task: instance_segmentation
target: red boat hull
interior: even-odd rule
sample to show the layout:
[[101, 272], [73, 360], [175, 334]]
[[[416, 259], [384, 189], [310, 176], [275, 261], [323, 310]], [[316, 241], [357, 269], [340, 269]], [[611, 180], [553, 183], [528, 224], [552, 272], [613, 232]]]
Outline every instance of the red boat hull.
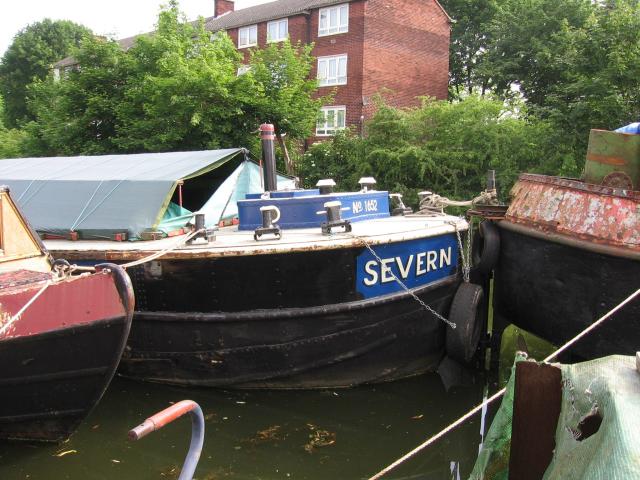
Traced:
[[[102, 397], [116, 370], [128, 337], [134, 304], [130, 280], [119, 266], [110, 266], [94, 274], [70, 278], [51, 283], [50, 274], [20, 271], [0, 275], [0, 302], [2, 306], [4, 325], [0, 339], [0, 438], [51, 441], [60, 441], [68, 437]], [[6, 323], [39, 292], [41, 293], [24, 312], [7, 328]], [[48, 286], [42, 290], [48, 280]]]

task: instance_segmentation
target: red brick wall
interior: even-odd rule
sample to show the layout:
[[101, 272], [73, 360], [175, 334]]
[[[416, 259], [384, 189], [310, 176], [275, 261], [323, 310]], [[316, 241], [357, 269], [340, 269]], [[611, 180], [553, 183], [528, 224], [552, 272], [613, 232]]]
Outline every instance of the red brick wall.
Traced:
[[390, 104], [402, 107], [418, 105], [420, 101], [415, 97], [428, 95], [441, 99], [446, 99], [448, 90], [449, 50], [450, 30], [449, 19], [435, 0], [368, 0], [365, 13], [364, 79], [363, 92], [365, 99], [365, 116], [369, 117], [373, 113], [374, 107], [371, 103], [372, 96], [384, 89], [390, 89], [391, 93], [384, 96]]
[[[308, 17], [305, 15], [297, 15], [288, 17], [288, 26], [289, 36], [292, 44], [294, 44], [298, 41], [302, 41], [304, 43], [309, 43], [308, 36]], [[261, 48], [265, 48], [267, 44], [267, 22], [258, 23], [257, 35], [258, 47]], [[237, 48], [238, 44], [238, 28], [232, 28], [226, 31]], [[249, 52], [255, 46], [248, 48], [238, 49], [244, 56], [246, 62], [249, 58]]]
[[[370, 117], [373, 112], [372, 97], [378, 92], [389, 89], [385, 97], [391, 104], [401, 107], [419, 105], [417, 97], [428, 95], [442, 99], [447, 98], [449, 58], [449, 43], [450, 27], [448, 17], [435, 0], [355, 0], [349, 3], [349, 32], [318, 37], [319, 9], [314, 9], [310, 15], [296, 15], [288, 18], [289, 35], [292, 42], [314, 42], [314, 57], [348, 54], [347, 84], [341, 86], [319, 87], [318, 96], [333, 94], [333, 99], [326, 106], [346, 106], [346, 125], [353, 126], [358, 132], [361, 127], [361, 116]], [[267, 21], [258, 24], [258, 47], [264, 48], [266, 44]], [[227, 30], [237, 47], [238, 28]], [[250, 48], [240, 50], [247, 61]], [[314, 78], [317, 74], [317, 61], [310, 73]]]
[[[363, 46], [365, 30], [364, 14], [366, 1], [362, 0], [357, 0], [349, 3], [349, 21], [348, 32], [319, 37], [318, 33], [319, 25], [319, 9], [313, 10], [311, 16], [311, 41], [316, 43], [312, 54], [316, 57], [347, 54], [347, 84], [339, 86], [319, 87], [318, 96], [333, 94], [333, 100], [327, 103], [327, 106], [346, 106], [346, 124], [360, 129], [362, 110], [363, 66]], [[317, 61], [311, 72], [311, 76], [317, 76]]]

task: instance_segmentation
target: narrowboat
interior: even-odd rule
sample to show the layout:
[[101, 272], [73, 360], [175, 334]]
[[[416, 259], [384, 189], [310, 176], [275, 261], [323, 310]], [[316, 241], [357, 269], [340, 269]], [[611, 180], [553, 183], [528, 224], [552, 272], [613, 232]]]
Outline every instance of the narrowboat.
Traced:
[[120, 266], [109, 264], [98, 265], [94, 273], [72, 275], [64, 262], [53, 262], [38, 236], [29, 226], [12, 200], [6, 187], [0, 189], [0, 366], [0, 438], [37, 441], [62, 441], [72, 434], [101, 398], [115, 373], [126, 343], [131, 324], [134, 306], [133, 289], [126, 273]]
[[34, 222], [52, 253], [83, 265], [115, 261], [128, 269], [136, 295], [136, 313], [119, 371], [122, 376], [170, 384], [235, 388], [333, 388], [393, 380], [437, 369], [449, 343], [449, 353], [467, 361], [475, 351], [480, 335], [479, 305], [483, 292], [479, 286], [462, 282], [459, 249], [469, 225], [464, 219], [444, 214], [390, 216], [389, 192], [374, 190], [374, 179], [363, 179], [360, 192], [333, 192], [333, 181], [327, 180], [314, 189], [296, 189], [292, 179], [276, 174], [271, 127], [267, 124], [262, 132], [263, 156], [255, 163], [244, 149], [53, 159], [39, 162], [51, 170], [36, 179], [29, 173], [37, 159], [17, 159], [0, 163], [0, 179], [20, 189], [23, 207], [33, 213]]
[[[581, 180], [530, 174], [522, 174], [511, 192], [512, 200], [503, 220], [496, 222], [498, 233], [493, 240], [498, 259], [495, 267], [494, 294], [494, 325], [501, 327], [511, 323], [556, 344], [562, 344], [612, 308], [636, 289], [640, 271], [640, 135], [600, 130], [591, 130], [584, 176]], [[587, 359], [613, 354], [634, 354], [640, 338], [640, 301], [636, 300], [595, 334], [579, 342], [574, 349], [576, 356]]]

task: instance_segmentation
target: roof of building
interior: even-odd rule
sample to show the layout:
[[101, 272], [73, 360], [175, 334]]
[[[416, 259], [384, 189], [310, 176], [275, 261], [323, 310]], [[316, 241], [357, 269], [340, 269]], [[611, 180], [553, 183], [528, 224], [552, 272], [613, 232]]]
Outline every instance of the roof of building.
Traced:
[[205, 26], [208, 30], [215, 31], [248, 25], [298, 14], [308, 13], [309, 10], [323, 7], [335, 4], [346, 3], [352, 0], [277, 0], [271, 2], [250, 7], [227, 13], [217, 17], [212, 17], [206, 20]]
[[[206, 29], [214, 32], [258, 23], [299, 14], [308, 14], [310, 10], [343, 3], [348, 3], [354, 0], [275, 0], [270, 2], [230, 12], [224, 14], [217, 17], [209, 17], [204, 19]], [[139, 35], [118, 40], [118, 42], [125, 51], [133, 46]], [[73, 57], [68, 57], [54, 64], [54, 68], [61, 68], [78, 63]], [[441, 8], [448, 20], [453, 21], [444, 8], [435, 0], [436, 4]], [[140, 35], [147, 35], [151, 32]]]
[[[144, 35], [148, 35], [153, 32], [149, 32], [141, 34], [117, 40], [116, 40], [122, 49], [125, 51], [129, 50], [135, 43], [136, 39]], [[58, 68], [62, 68], [70, 66], [77, 65], [78, 61], [72, 56], [69, 56], [53, 64], [54, 69]]]

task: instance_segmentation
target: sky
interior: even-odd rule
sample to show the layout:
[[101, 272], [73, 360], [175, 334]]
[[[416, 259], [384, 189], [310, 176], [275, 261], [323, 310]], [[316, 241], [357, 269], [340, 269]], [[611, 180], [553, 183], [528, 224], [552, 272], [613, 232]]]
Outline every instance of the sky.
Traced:
[[[167, 0], [110, 0], [106, 1], [88, 0], [0, 0], [0, 56], [2, 56], [13, 40], [14, 36], [27, 25], [48, 18], [55, 20], [70, 20], [90, 28], [94, 33], [115, 38], [123, 38], [153, 30], [161, 5], [167, 4]], [[209, 17], [214, 14], [214, 0], [179, 0], [180, 7], [190, 21], [200, 16]], [[238, 9], [272, 0], [237, 0], [235, 8]]]

